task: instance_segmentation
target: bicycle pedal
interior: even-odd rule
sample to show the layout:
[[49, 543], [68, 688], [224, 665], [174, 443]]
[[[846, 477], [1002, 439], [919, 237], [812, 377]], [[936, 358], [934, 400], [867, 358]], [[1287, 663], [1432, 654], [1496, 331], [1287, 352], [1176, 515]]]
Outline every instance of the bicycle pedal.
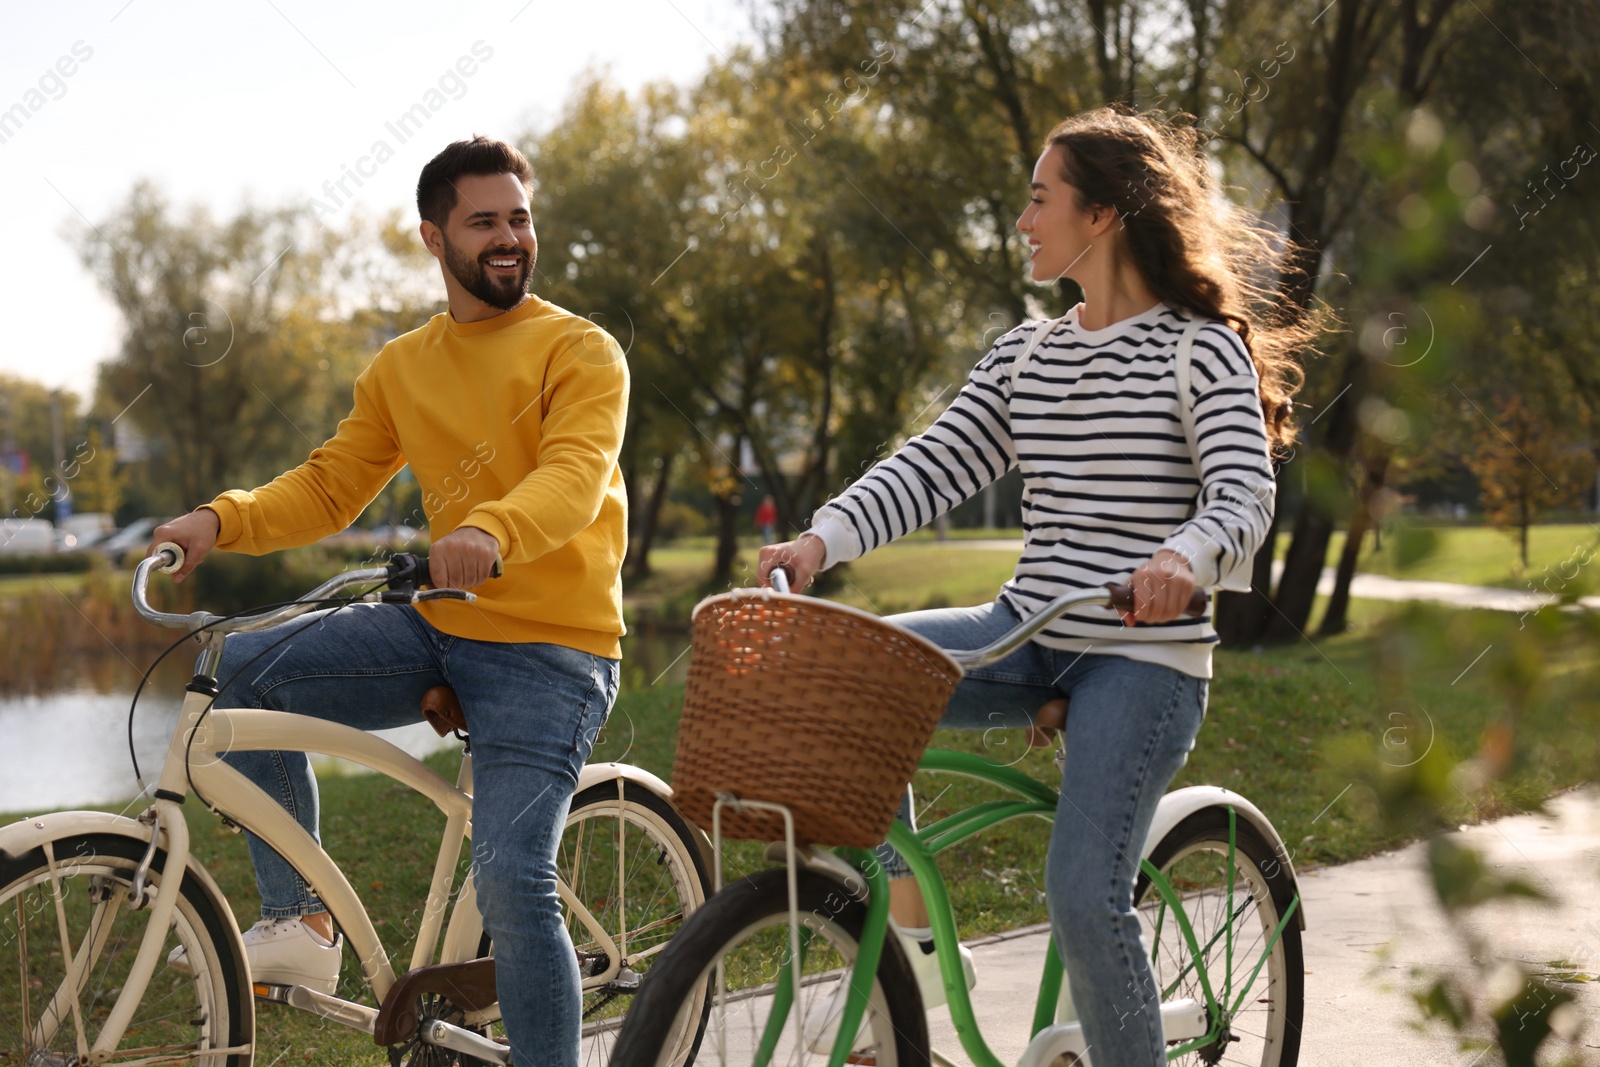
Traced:
[[294, 988], [293, 986], [258, 982], [252, 984], [252, 991], [256, 999], [265, 1002], [288, 1004], [290, 991]]

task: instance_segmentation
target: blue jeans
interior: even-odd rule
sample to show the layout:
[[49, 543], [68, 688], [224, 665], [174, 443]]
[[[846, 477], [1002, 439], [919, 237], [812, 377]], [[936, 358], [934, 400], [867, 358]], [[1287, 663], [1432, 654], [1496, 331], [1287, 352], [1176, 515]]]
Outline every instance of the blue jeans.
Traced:
[[[225, 646], [216, 707], [266, 708], [309, 715], [368, 730], [415, 724], [424, 692], [435, 685], [452, 685], [468, 721], [474, 759], [473, 872], [485, 929], [493, 939], [500, 1006], [516, 1063], [577, 1067], [581, 1021], [580, 976], [556, 891], [556, 854], [577, 778], [617, 694], [619, 662], [558, 645], [482, 642], [442, 634], [408, 606], [362, 605], [309, 615], [270, 630], [232, 635]], [[223, 758], [285, 807], [313, 837], [318, 837], [318, 792], [306, 754], [263, 750], [230, 754]], [[325, 910], [300, 875], [270, 847], [248, 835], [266, 918], [293, 916]], [[267, 652], [269, 645], [311, 622], [309, 628]]]
[[[941, 727], [985, 730], [1028, 726], [1041, 703], [1066, 695], [1071, 702], [1064, 729], [1065, 768], [1047, 857], [1046, 896], [1054, 939], [1066, 971], [1086, 1041], [1096, 1067], [1156, 1067], [1166, 1063], [1156, 990], [1132, 898], [1142, 849], [1161, 797], [1192, 749], [1205, 712], [1207, 682], [1170, 668], [1117, 656], [1060, 651], [1032, 642], [1000, 662], [968, 673], [955, 690]], [[927, 610], [892, 617], [891, 621], [949, 650], [982, 648], [1021, 621], [1004, 603], [976, 607]], [[901, 858], [885, 846], [882, 855], [891, 875], [907, 871]]]

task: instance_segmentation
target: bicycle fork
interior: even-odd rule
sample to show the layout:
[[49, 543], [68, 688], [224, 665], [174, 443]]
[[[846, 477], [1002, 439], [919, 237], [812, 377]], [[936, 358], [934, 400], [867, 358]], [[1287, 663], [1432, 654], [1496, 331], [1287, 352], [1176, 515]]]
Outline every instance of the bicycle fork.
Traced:
[[[63, 957], [69, 963], [61, 984], [32, 1025], [30, 1040], [33, 1048], [45, 1048], [53, 1042], [60, 1025], [70, 1019], [75, 1028], [78, 1059], [85, 1062], [101, 1062], [117, 1049], [161, 957], [188, 863], [188, 828], [177, 802], [158, 798], [150, 826], [151, 846], [137, 871], [138, 894], [123, 900], [112, 897], [108, 905], [148, 911], [148, 920], [139, 948], [118, 996], [92, 1048], [87, 1043], [80, 997], [104, 945], [105, 936], [90, 936], [77, 946], [71, 946], [59, 868], [72, 866], [72, 858], [56, 856], [53, 842], [44, 842], [43, 849], [50, 870], [53, 905], [56, 911]], [[143, 885], [162, 835], [166, 834], [166, 860], [160, 871], [160, 884], [152, 893]], [[109, 931], [110, 923], [91, 924], [90, 929]]]

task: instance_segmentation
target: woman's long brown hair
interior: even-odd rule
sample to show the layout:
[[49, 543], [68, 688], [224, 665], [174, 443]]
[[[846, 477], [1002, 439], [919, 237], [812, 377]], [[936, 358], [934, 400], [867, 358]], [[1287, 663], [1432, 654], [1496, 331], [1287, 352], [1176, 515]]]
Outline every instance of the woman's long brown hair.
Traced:
[[1272, 284], [1287, 265], [1287, 242], [1221, 199], [1193, 128], [1172, 124], [1158, 113], [1135, 115], [1103, 107], [1063, 121], [1050, 132], [1045, 148], [1063, 147], [1063, 179], [1076, 190], [1079, 208], [1110, 207], [1121, 217], [1123, 246], [1144, 281], [1163, 303], [1224, 322], [1236, 332], [1253, 359], [1260, 381], [1260, 399], [1270, 443], [1276, 453], [1295, 440], [1291, 399], [1304, 380], [1297, 354], [1308, 349], [1317, 329], [1315, 319], [1286, 306]]

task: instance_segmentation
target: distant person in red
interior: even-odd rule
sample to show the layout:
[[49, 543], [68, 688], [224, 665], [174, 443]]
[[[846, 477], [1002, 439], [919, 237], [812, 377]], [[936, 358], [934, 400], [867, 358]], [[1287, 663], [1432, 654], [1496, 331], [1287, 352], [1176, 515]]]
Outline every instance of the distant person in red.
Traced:
[[773, 495], [767, 494], [755, 510], [754, 522], [760, 531], [763, 544], [770, 544], [774, 542], [777, 519], [777, 511]]

